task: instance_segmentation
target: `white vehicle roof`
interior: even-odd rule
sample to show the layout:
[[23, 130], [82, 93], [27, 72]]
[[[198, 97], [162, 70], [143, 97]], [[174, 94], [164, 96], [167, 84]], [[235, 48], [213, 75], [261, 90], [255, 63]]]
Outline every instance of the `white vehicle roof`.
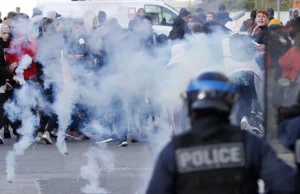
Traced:
[[59, 2], [49, 2], [41, 3], [37, 4], [37, 8], [41, 9], [42, 10], [44, 15], [45, 15], [50, 11], [55, 11], [58, 13], [68, 17], [82, 17], [85, 12], [87, 11], [91, 11], [97, 13], [100, 11], [104, 11], [107, 13], [108, 17], [117, 17], [115, 16], [121, 13], [119, 11], [120, 7], [115, 5], [118, 4], [124, 6], [122, 7], [127, 7], [129, 6], [137, 8], [144, 8], [144, 5], [157, 5], [168, 8], [170, 10], [175, 13], [178, 13], [178, 11], [162, 2], [158, 1], [140, 0], [120, 1], [108, 0], [101, 0], [97, 1], [93, 0], [94, 1], [81, 1]]

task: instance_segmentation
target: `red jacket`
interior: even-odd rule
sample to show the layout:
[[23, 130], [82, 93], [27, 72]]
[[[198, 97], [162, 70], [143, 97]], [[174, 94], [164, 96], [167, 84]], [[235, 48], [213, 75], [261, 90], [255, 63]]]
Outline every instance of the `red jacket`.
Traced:
[[32, 64], [26, 69], [25, 69], [23, 74], [25, 80], [32, 78], [35, 78], [37, 75], [36, 62], [35, 64], [34, 59], [36, 55], [38, 47], [37, 41], [35, 38], [31, 38], [23, 36], [15, 36], [10, 43], [6, 57], [6, 61], [9, 66], [13, 63], [15, 62], [19, 63], [23, 57], [26, 54], [30, 56], [33, 60]]
[[293, 47], [279, 59], [279, 63], [280, 65], [283, 69], [282, 76], [290, 78], [293, 81], [295, 81], [298, 73], [300, 69], [300, 50], [295, 47]]

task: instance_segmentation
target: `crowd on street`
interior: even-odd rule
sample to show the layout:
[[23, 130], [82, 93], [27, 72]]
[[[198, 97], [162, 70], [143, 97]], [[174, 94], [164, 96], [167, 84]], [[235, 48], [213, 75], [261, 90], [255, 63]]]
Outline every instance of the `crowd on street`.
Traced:
[[[284, 26], [278, 19], [274, 18], [274, 10], [270, 8], [253, 10], [247, 20], [242, 23], [239, 33], [233, 33], [228, 24], [233, 21], [223, 4], [216, 12], [199, 8], [193, 13], [183, 8], [175, 20], [169, 34], [157, 34], [153, 29], [153, 19], [143, 8], [139, 9], [136, 15], [129, 23], [127, 28], [122, 28], [116, 19], [107, 17], [105, 10], [101, 10], [93, 19], [93, 26], [87, 26], [87, 18], [68, 18], [54, 10], [46, 13], [34, 7], [31, 18], [28, 14], [20, 12], [20, 8], [10, 12], [0, 20], [0, 128], [4, 131], [0, 141], [3, 145], [5, 139], [16, 137], [18, 142], [23, 134], [20, 130], [25, 120], [11, 118], [8, 104], [12, 102], [18, 104], [16, 95], [22, 95], [18, 92], [27, 84], [35, 86], [43, 98], [43, 102], [39, 102], [36, 108], [31, 110], [38, 120], [34, 135], [35, 141], [52, 145], [60, 130], [60, 117], [57, 111], [71, 107], [52, 108], [58, 105], [60, 85], [67, 85], [70, 81], [75, 83], [75, 90], [83, 91], [89, 84], [100, 85], [104, 77], [112, 77], [121, 70], [116, 68], [121, 66], [128, 70], [131, 66], [125, 61], [119, 61], [119, 56], [123, 54], [129, 59], [142, 51], [148, 57], [139, 61], [141, 66], [148, 62], [147, 59], [157, 61], [158, 68], [165, 70], [164, 79], [178, 67], [183, 68], [189, 68], [184, 62], [185, 52], [182, 42], [193, 37], [204, 35], [212, 39], [218, 39], [211, 34], [222, 31], [222, 38], [230, 37], [231, 53], [241, 53], [232, 56], [232, 60], [238, 63], [235, 67], [232, 62], [228, 62], [224, 59], [221, 42], [209, 45], [213, 51], [215, 59], [232, 71], [229, 76], [238, 89], [239, 93], [239, 101], [235, 117], [238, 125], [259, 135], [264, 133], [264, 117], [265, 113], [264, 96], [264, 79], [266, 68], [273, 69], [274, 93], [283, 95], [273, 95], [272, 102], [274, 107], [291, 102], [296, 99], [300, 82], [298, 61], [300, 49], [300, 21], [299, 14], [295, 12], [292, 19]], [[109, 96], [106, 105], [106, 109], [100, 109], [83, 100], [77, 100], [74, 105], [70, 114], [70, 122], [65, 130], [65, 139], [87, 140], [92, 139], [95, 134], [89, 132], [88, 124], [99, 122], [107, 133], [101, 135], [96, 141], [116, 140], [119, 146], [127, 146], [129, 138], [134, 143], [147, 139], [146, 127], [150, 118], [153, 122], [159, 117], [162, 104], [157, 103], [154, 99], [156, 95], [151, 93], [146, 95], [130, 95], [130, 99], [124, 102], [124, 89]], [[180, 116], [173, 112], [169, 112], [169, 126], [173, 129], [182, 127], [178, 121]], [[134, 77], [129, 78], [133, 80], [118, 80], [122, 82], [139, 83]], [[101, 100], [105, 100], [105, 90], [103, 93], [95, 94]], [[107, 91], [116, 86], [112, 85], [105, 87]], [[141, 125], [136, 124], [136, 114]], [[249, 65], [244, 65], [249, 61], [253, 62]], [[121, 64], [112, 68], [116, 63]], [[85, 90], [86, 93], [94, 91]], [[280, 30], [289, 28], [291, 30]]]

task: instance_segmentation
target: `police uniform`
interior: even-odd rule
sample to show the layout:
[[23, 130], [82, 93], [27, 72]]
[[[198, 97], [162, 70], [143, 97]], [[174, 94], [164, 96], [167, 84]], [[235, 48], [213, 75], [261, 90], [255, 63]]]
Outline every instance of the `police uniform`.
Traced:
[[[229, 116], [234, 100], [234, 92], [227, 78], [221, 74], [212, 72], [200, 75], [194, 83], [190, 83], [185, 102], [190, 120], [190, 130], [174, 138], [164, 147], [159, 156], [150, 182], [146, 194], [192, 193], [216, 194], [245, 193], [258, 193], [258, 187], [257, 180], [262, 179], [271, 193], [294, 193], [294, 182], [296, 173], [294, 169], [283, 162], [267, 142], [263, 139], [257, 137], [230, 124]], [[194, 117], [196, 109], [198, 116]]]
[[176, 193], [195, 193], [198, 191], [203, 191], [203, 193], [254, 193], [258, 190], [256, 181], [250, 170], [245, 168], [246, 162], [243, 136], [241, 130], [235, 127], [229, 125], [227, 126], [222, 124], [213, 128], [208, 127], [207, 133], [196, 133], [197, 129], [195, 129], [185, 134], [175, 138], [175, 154], [177, 169], [179, 173], [176, 178]]

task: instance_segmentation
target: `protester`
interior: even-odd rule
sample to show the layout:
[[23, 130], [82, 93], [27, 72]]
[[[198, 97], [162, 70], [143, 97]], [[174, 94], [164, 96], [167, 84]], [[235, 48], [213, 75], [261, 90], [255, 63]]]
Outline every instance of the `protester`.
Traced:
[[138, 9], [137, 15], [141, 16], [145, 16], [146, 14], [144, 9], [143, 8], [139, 8], [141, 9]]
[[294, 19], [299, 17], [299, 10], [297, 9], [296, 8], [293, 12], [293, 17]]
[[190, 12], [186, 11], [188, 10], [183, 10], [175, 20], [173, 25], [172, 28], [171, 33], [170, 31], [169, 38], [170, 40], [183, 39], [185, 35], [191, 34], [190, 33], [190, 29], [189, 31], [188, 25], [187, 23], [190, 16]]
[[193, 25], [192, 23], [192, 27], [191, 31], [192, 29], [192, 34], [194, 35], [200, 33], [201, 33], [201, 24], [199, 23], [194, 23]]
[[192, 25], [197, 22], [197, 16], [195, 15], [191, 15], [188, 21], [188, 26], [191, 31], [192, 29]]
[[267, 8], [266, 12], [267, 10], [269, 17], [269, 22], [271, 22], [274, 18], [274, 9], [272, 8]]
[[255, 42], [256, 42], [260, 45], [257, 45], [257, 49], [260, 51], [264, 51], [266, 49], [267, 41], [267, 36], [268, 28], [267, 26], [269, 22], [268, 16], [268, 12], [264, 10], [257, 10], [256, 15], [256, 24], [254, 28], [252, 28], [252, 30], [251, 35]]
[[216, 19], [216, 14], [214, 12], [210, 11], [211, 12], [207, 12], [206, 17], [206, 21], [211, 21]]
[[[46, 100], [48, 106], [53, 108], [57, 95], [55, 90], [61, 86], [61, 65], [63, 61], [70, 66], [71, 79], [77, 88], [78, 93], [90, 84], [94, 84], [101, 87], [102, 81], [108, 77], [119, 77], [120, 71], [115, 65], [121, 62], [117, 60], [120, 55], [126, 55], [125, 60], [142, 53], [149, 61], [157, 59], [157, 68], [163, 68], [167, 79], [180, 79], [174, 75], [187, 67], [186, 57], [189, 47], [184, 46], [183, 41], [195, 40], [200, 37], [206, 37], [209, 45], [205, 50], [214, 56], [210, 63], [211, 67], [215, 65], [221, 68], [224, 64], [224, 58], [222, 40], [231, 34], [230, 30], [224, 26], [227, 22], [231, 20], [225, 6], [220, 6], [218, 13], [206, 12], [199, 7], [196, 11], [196, 15], [192, 15], [187, 9], [182, 8], [172, 27], [169, 37], [163, 34], [158, 35], [153, 28], [153, 18], [145, 12], [144, 8], [138, 9], [135, 17], [130, 20], [128, 27], [124, 29], [115, 18], [111, 18], [108, 11], [104, 9], [97, 14], [89, 11], [82, 14], [82, 18], [73, 18], [63, 17], [55, 10], [47, 12], [45, 19], [41, 10], [34, 7], [31, 22], [26, 14], [10, 12], [5, 23], [9, 24], [10, 30], [3, 24], [1, 31], [3, 37], [0, 42], [6, 53], [6, 62], [11, 73], [23, 77], [17, 69], [25, 55], [31, 56], [32, 61], [24, 71], [23, 75], [25, 83], [34, 82], [40, 85], [40, 92]], [[129, 99], [124, 100], [123, 93], [112, 95], [105, 106], [100, 112], [98, 108], [89, 106], [83, 100], [91, 91], [85, 91], [74, 104], [69, 125], [65, 130], [66, 137], [78, 140], [87, 139], [94, 136], [86, 133], [86, 126], [95, 121], [107, 127], [108, 139], [118, 140], [118, 146], [128, 146], [128, 139], [132, 138], [132, 142], [138, 142], [148, 138], [147, 130], [149, 120], [159, 118], [160, 114], [155, 107], [161, 102], [153, 102], [153, 96], [148, 97], [148, 87], [158, 87], [152, 79], [142, 90], [141, 94], [130, 94]], [[268, 24], [268, 13], [264, 10], [258, 10], [257, 14], [253, 11], [250, 19], [244, 22], [245, 31], [251, 29], [251, 38], [258, 43], [257, 52], [264, 52], [267, 46], [266, 35], [268, 30], [279, 24], [275, 18]], [[59, 131], [59, 116], [52, 108], [38, 107], [39, 125], [36, 130], [36, 141], [52, 145], [50, 134], [57, 136]], [[11, 91], [13, 96], [17, 89], [23, 86], [12, 81], [13, 85]], [[257, 98], [248, 87], [244, 94], [252, 93], [247, 96], [250, 100]], [[15, 132], [21, 125], [19, 121], [18, 125], [12, 124]], [[124, 67], [129, 67], [130, 63], [123, 59]], [[6, 39], [8, 33], [14, 34], [13, 38]], [[138, 61], [142, 68], [145, 61]], [[258, 28], [252, 27], [255, 23], [255, 17]], [[104, 136], [99, 140], [108, 140]], [[249, 50], [249, 57], [253, 52]], [[215, 32], [220, 33], [216, 37]], [[176, 118], [173, 114], [170, 118]], [[139, 118], [137, 123], [135, 117]], [[160, 76], [157, 80], [163, 79]], [[241, 113], [241, 117], [246, 115]]]
[[252, 10], [254, 11], [251, 11], [250, 18], [244, 21], [241, 28], [240, 27], [240, 31], [247, 32], [254, 26], [256, 17], [256, 10]]
[[205, 10], [202, 8], [200, 7], [196, 9], [196, 14], [205, 14]]
[[20, 7], [16, 7], [16, 13], [20, 14], [21, 12], [21, 8]]
[[[8, 34], [8, 26], [1, 24], [0, 25], [1, 36], [0, 41], [1, 39], [0, 46], [0, 130], [3, 126], [4, 128], [4, 137], [7, 138], [11, 135], [7, 127], [7, 119], [5, 115], [4, 106], [5, 101], [6, 103], [7, 98], [5, 92], [12, 86], [6, 82], [11, 81], [18, 82], [18, 81], [17, 77], [7, 70], [7, 67], [5, 59], [5, 51], [3, 47], [7, 46], [6, 45], [6, 40], [7, 42], [9, 37]], [[0, 144], [3, 144], [3, 140], [0, 135]]]
[[285, 96], [288, 96], [289, 99], [285, 99], [284, 101], [296, 102], [297, 97], [300, 86], [300, 80], [299, 73], [300, 69], [298, 63], [298, 59], [300, 51], [300, 35], [297, 35], [296, 39], [295, 37], [295, 42], [293, 47], [288, 51], [279, 59], [279, 63], [280, 65], [283, 69], [282, 73], [282, 77], [284, 77], [289, 80], [289, 88], [286, 92]]
[[[33, 81], [37, 76], [36, 62], [34, 60], [38, 49], [37, 45], [37, 41], [30, 33], [30, 21], [28, 15], [22, 13], [15, 16], [14, 20], [15, 24], [14, 29], [15, 35], [11, 41], [7, 53], [6, 58], [6, 62], [10, 71], [19, 77], [19, 82], [22, 84], [29, 81]], [[21, 121], [16, 121], [10, 124], [15, 134], [17, 130], [21, 125]], [[20, 140], [20, 135], [18, 135], [16, 140]], [[21, 62], [22, 64], [21, 68], [18, 68]], [[15, 87], [21, 87], [20, 85]]]
[[99, 11], [98, 16], [98, 21], [100, 26], [104, 24], [107, 19], [106, 14], [104, 11]]
[[216, 14], [215, 19], [219, 22], [224, 25], [228, 22], [230, 21], [234, 21], [229, 17], [229, 13], [226, 10], [226, 6], [222, 4], [222, 5], [219, 6], [219, 12]]

